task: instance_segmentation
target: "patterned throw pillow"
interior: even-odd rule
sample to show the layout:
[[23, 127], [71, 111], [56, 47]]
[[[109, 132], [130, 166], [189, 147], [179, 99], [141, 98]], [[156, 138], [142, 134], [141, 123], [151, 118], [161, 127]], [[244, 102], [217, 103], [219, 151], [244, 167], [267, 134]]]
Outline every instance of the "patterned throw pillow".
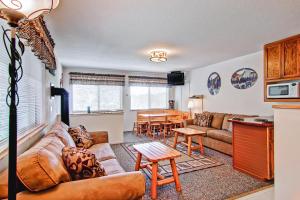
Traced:
[[212, 123], [213, 116], [212, 114], [208, 112], [206, 112], [199, 114], [195, 114], [195, 121], [194, 119], [195, 125], [197, 125], [203, 127], [211, 127], [211, 123]]
[[84, 126], [80, 125], [79, 127], [73, 128], [69, 128], [68, 131], [71, 136], [73, 139], [77, 147], [84, 148], [88, 148], [92, 146], [93, 145], [93, 141], [91, 137], [87, 131], [86, 130]]
[[72, 180], [78, 180], [91, 178], [105, 176], [107, 175], [104, 168], [102, 166], [100, 162], [98, 161], [93, 153], [87, 149], [82, 148], [70, 147], [64, 147], [62, 150], [62, 157], [66, 167], [72, 178]]

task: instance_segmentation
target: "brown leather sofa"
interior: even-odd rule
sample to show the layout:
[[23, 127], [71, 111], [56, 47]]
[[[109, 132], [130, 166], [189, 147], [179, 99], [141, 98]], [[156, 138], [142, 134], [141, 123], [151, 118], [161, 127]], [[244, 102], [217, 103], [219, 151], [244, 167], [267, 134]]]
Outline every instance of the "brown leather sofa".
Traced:
[[[66, 132], [65, 124], [57, 123], [55, 127], [42, 138], [38, 143], [22, 154], [18, 158], [17, 172], [20, 182], [24, 185], [26, 189], [18, 193], [17, 200], [87, 200], [85, 199], [94, 200], [125, 200], [140, 199], [144, 196], [145, 190], [145, 176], [140, 172], [125, 172], [117, 160], [115, 155], [108, 142], [108, 132], [95, 132], [91, 133], [94, 144], [90, 149], [101, 163], [108, 175], [102, 177], [80, 180], [76, 181], [72, 181], [65, 167], [61, 157], [61, 151], [63, 147], [67, 145], [74, 146], [72, 139]], [[0, 174], [0, 199], [7, 199], [7, 170]]]
[[[225, 113], [211, 113], [213, 116], [212, 120], [211, 125], [210, 127], [201, 127], [197, 125], [195, 125], [195, 120], [193, 119], [186, 120], [185, 125], [185, 127], [203, 131], [206, 133], [203, 138], [203, 145], [210, 148], [224, 153], [230, 155], [232, 155], [232, 123], [227, 120], [234, 117], [250, 117], [246, 115], [229, 114]], [[193, 142], [197, 143], [199, 142], [195, 139], [197, 138], [193, 138]]]

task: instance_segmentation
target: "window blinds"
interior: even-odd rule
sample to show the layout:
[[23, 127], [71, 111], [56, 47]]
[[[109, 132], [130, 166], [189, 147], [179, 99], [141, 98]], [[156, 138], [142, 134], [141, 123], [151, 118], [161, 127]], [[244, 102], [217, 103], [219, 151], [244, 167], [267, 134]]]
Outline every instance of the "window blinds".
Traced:
[[157, 77], [139, 76], [129, 76], [129, 85], [132, 86], [140, 86], [159, 87], [166, 87], [167, 85], [167, 78], [161, 77]]
[[[43, 71], [39, 61], [34, 57], [30, 51], [23, 57], [23, 68], [24, 72], [23, 77], [18, 84], [18, 90], [19, 98], [20, 102], [17, 108], [17, 118], [18, 136], [22, 135], [27, 131], [35, 127], [41, 123], [42, 119], [42, 99], [43, 95], [42, 84], [42, 79], [41, 79]], [[5, 50], [4, 45], [0, 44], [0, 110], [0, 147], [2, 147], [7, 143], [9, 131], [9, 109], [6, 102], [7, 89], [9, 85], [8, 80], [8, 65], [10, 61], [8, 56]]]
[[104, 74], [86, 73], [75, 72], [71, 72], [69, 73], [70, 77], [70, 84], [87, 85], [111, 85], [124, 86], [125, 84], [125, 75], [108, 74]]

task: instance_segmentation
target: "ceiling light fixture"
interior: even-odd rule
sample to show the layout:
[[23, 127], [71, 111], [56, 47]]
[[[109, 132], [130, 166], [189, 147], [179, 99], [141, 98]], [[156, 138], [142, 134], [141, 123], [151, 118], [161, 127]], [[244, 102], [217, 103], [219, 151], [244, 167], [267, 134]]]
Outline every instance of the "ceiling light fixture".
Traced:
[[151, 58], [150, 56], [150, 61], [160, 63], [158, 62], [163, 62], [167, 61], [167, 52], [165, 51], [159, 50], [155, 50], [150, 52]]

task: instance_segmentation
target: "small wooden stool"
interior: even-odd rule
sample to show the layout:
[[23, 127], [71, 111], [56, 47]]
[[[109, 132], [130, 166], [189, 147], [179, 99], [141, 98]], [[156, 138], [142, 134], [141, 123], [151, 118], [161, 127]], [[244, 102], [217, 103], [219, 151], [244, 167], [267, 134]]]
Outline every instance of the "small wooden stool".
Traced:
[[152, 122], [154, 123], [150, 123], [150, 136], [154, 137], [152, 138], [154, 139], [155, 138], [155, 134], [159, 133], [160, 131], [161, 123], [157, 122]]
[[170, 121], [174, 126], [174, 128], [183, 128], [184, 126], [184, 121], [182, 120], [170, 120]]
[[173, 128], [173, 124], [170, 122], [163, 122], [162, 124], [161, 122], [160, 130], [161, 136], [162, 134], [164, 138], [164, 142], [166, 140], [166, 136], [168, 133], [171, 134]]
[[[191, 156], [191, 151], [194, 150], [199, 149], [202, 155], [204, 155], [204, 149], [202, 141], [202, 135], [206, 134], [205, 133], [205, 132], [189, 128], [176, 128], [178, 129], [173, 129], [173, 130], [175, 133], [174, 143], [173, 147], [176, 149], [177, 144], [180, 143], [187, 146], [188, 148], [188, 155]], [[198, 142], [200, 144], [196, 146], [192, 146], [192, 137], [198, 137]], [[178, 142], [178, 138], [179, 134], [183, 134], [185, 137], [187, 141], [183, 142], [182, 141]]]

